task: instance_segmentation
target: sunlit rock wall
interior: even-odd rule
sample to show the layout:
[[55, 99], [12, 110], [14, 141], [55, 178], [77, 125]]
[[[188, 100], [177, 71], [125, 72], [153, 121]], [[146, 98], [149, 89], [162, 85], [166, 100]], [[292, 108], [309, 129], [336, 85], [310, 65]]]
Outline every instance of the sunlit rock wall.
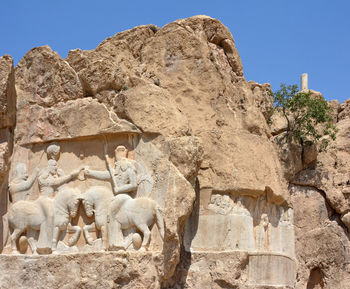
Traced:
[[[161, 28], [151, 25], [137, 27], [117, 34], [103, 41], [95, 50], [71, 50], [65, 60], [47, 46], [34, 48], [26, 54], [14, 68], [10, 56], [0, 58], [1, 144], [0, 159], [1, 203], [0, 211], [2, 216], [0, 250], [1, 288], [295, 288], [303, 288], [311, 280], [332, 288], [327, 279], [332, 270], [325, 270], [321, 261], [314, 266], [303, 262], [313, 254], [307, 247], [300, 222], [308, 218], [299, 210], [298, 202], [307, 207], [310, 199], [291, 190], [290, 185], [303, 186], [300, 176], [286, 175], [287, 160], [298, 160], [299, 154], [286, 159], [276, 139], [283, 130], [270, 127], [265, 120], [273, 104], [267, 84], [261, 85], [244, 79], [241, 61], [231, 34], [218, 20], [205, 16], [197, 16], [167, 24]], [[348, 240], [347, 230], [341, 226], [347, 222], [348, 205], [340, 198], [334, 232], [344, 245]], [[345, 276], [345, 257], [332, 280], [339, 280], [340, 272]], [[328, 197], [327, 201], [337, 204], [337, 197]], [[329, 228], [323, 224], [322, 229], [329, 234]], [[295, 222], [299, 227], [295, 237]]]

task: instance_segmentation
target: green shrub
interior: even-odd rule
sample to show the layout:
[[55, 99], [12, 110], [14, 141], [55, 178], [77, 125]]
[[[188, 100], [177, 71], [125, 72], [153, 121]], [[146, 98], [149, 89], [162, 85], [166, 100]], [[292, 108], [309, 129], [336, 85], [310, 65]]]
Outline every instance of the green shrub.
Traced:
[[289, 85], [281, 84], [279, 90], [273, 93], [274, 101], [274, 108], [271, 114], [278, 112], [282, 114], [287, 120], [287, 136], [293, 141], [302, 145], [314, 143], [320, 145], [321, 150], [325, 150], [328, 146], [331, 140], [335, 140], [337, 131], [337, 129], [333, 123], [332, 113], [332, 109], [328, 104], [328, 102], [321, 97], [312, 96], [312, 92], [300, 92], [297, 85]]

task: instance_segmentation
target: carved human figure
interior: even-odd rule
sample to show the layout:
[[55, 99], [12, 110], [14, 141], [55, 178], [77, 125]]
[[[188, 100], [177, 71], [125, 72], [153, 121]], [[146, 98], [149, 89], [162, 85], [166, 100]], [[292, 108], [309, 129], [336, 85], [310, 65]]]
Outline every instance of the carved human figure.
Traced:
[[290, 208], [285, 209], [282, 205], [280, 208], [280, 215], [279, 224], [293, 226], [293, 210], [294, 209]]
[[[12, 201], [12, 205], [13, 204], [19, 201], [28, 199], [28, 194], [29, 190], [32, 186], [35, 181], [38, 174], [39, 170], [40, 169], [36, 168], [30, 177], [28, 177], [27, 168], [24, 163], [18, 163], [15, 167], [15, 178], [10, 182], [9, 186], [9, 190]], [[8, 213], [2, 217], [4, 226], [3, 227], [3, 244], [6, 244], [9, 233], [9, 227], [7, 226], [8, 222]], [[32, 249], [34, 248], [34, 239], [33, 235], [27, 232], [27, 238], [28, 242]]]
[[[46, 254], [51, 253], [53, 240], [57, 243], [57, 234], [60, 233], [55, 230], [55, 236], [54, 233], [54, 207], [53, 205], [55, 189], [60, 190], [60, 186], [72, 180], [79, 175], [80, 171], [84, 169], [82, 168], [75, 170], [70, 174], [66, 175], [59, 175], [57, 166], [57, 162], [54, 158], [49, 159], [47, 167], [41, 171], [39, 175], [38, 180], [40, 195], [38, 201], [40, 205], [43, 210], [46, 217], [40, 227], [40, 231], [39, 238], [37, 246], [37, 252], [42, 254]], [[55, 245], [53, 248], [55, 249]]]
[[288, 208], [287, 213], [287, 221], [289, 226], [293, 226], [294, 224], [294, 212], [292, 208]]
[[93, 177], [97, 179], [104, 180], [111, 180], [112, 182], [113, 191], [115, 195], [122, 193], [131, 193], [137, 190], [136, 172], [135, 168], [132, 163], [127, 157], [128, 152], [125, 146], [120, 145], [116, 148], [115, 153], [115, 158], [114, 169], [111, 168], [108, 161], [108, 157], [105, 150], [106, 159], [108, 170], [103, 171], [99, 171], [87, 169], [86, 168], [84, 172], [86, 176]]
[[264, 251], [268, 249], [268, 231], [269, 221], [268, 217], [266, 213], [262, 213], [264, 214], [261, 214], [260, 223], [256, 229], [256, 249], [259, 251]]
[[[115, 149], [115, 159], [114, 168], [111, 167], [108, 160], [107, 149], [107, 142], [104, 147], [105, 156], [108, 170], [104, 171], [100, 171], [90, 170], [86, 168], [84, 172], [86, 176], [92, 177], [103, 180], [111, 180], [114, 195], [124, 194], [131, 193], [135, 192], [137, 188], [136, 171], [134, 166], [131, 161], [127, 158], [128, 152], [125, 146], [121, 145]], [[108, 221], [112, 219], [108, 217], [106, 228], [108, 232], [108, 247], [113, 248], [123, 248], [124, 240], [121, 228], [115, 221]], [[118, 208], [121, 207], [121, 199], [117, 198], [113, 200], [114, 206]], [[107, 214], [109, 217], [112, 213], [107, 212]], [[93, 229], [89, 229], [90, 231]]]
[[[60, 147], [59, 145], [54, 143], [49, 145], [46, 150], [48, 160], [52, 159], [56, 161], [58, 161], [60, 157]], [[58, 176], [61, 176], [65, 175], [64, 172], [61, 168], [57, 168], [57, 172]]]
[[22, 163], [18, 163], [15, 167], [15, 173], [16, 177], [10, 182], [9, 186], [9, 190], [11, 198], [13, 203], [22, 200], [28, 199], [28, 190], [31, 188], [35, 181], [38, 174], [39, 170], [37, 167], [29, 178], [28, 174], [26, 164]]
[[58, 171], [57, 161], [53, 159], [49, 159], [48, 163], [46, 168], [40, 172], [38, 179], [40, 195], [41, 196], [53, 197], [54, 195], [55, 189], [59, 190], [62, 185], [67, 183], [77, 177], [84, 168], [82, 167], [73, 171], [67, 175], [59, 175], [59, 169]]
[[[127, 158], [128, 151], [125, 146], [119, 145], [115, 151], [115, 159], [114, 168], [111, 167], [108, 160], [107, 149], [105, 144], [105, 154], [108, 171], [97, 171], [85, 169], [85, 175], [99, 179], [112, 181], [113, 193], [115, 196], [108, 201], [107, 209], [106, 225], [100, 222], [100, 224], [104, 246], [112, 250], [121, 249], [126, 249], [127, 245], [124, 239], [123, 231], [127, 230], [131, 231], [136, 228], [143, 233], [143, 238], [142, 247], [147, 248], [150, 241], [150, 232], [149, 227], [158, 219], [157, 223], [162, 237], [164, 236], [164, 229], [163, 220], [158, 206], [153, 200], [146, 198], [138, 198], [134, 200], [128, 194], [135, 192], [137, 188], [136, 170], [131, 160]], [[88, 232], [94, 229], [89, 225], [84, 228], [84, 234], [88, 242], [91, 243], [91, 239], [89, 239]], [[86, 210], [89, 210], [88, 201], [83, 199], [83, 203]], [[97, 218], [95, 210], [95, 219]], [[98, 199], [101, 203], [103, 201]]]

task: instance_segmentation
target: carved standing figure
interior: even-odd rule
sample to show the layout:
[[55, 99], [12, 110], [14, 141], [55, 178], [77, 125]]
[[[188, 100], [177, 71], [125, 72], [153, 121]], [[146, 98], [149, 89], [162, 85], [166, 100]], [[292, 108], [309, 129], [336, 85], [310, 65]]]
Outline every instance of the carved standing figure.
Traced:
[[39, 170], [37, 167], [29, 178], [28, 174], [26, 164], [22, 163], [18, 163], [15, 168], [16, 177], [10, 182], [9, 186], [9, 190], [12, 201], [14, 203], [20, 200], [26, 200], [28, 197], [28, 190], [31, 188], [35, 181], [37, 177]]
[[107, 149], [105, 145], [105, 154], [107, 166], [108, 170], [103, 171], [99, 171], [86, 169], [84, 172], [86, 176], [91, 177], [102, 180], [111, 180], [112, 182], [113, 191], [115, 195], [123, 193], [131, 193], [137, 190], [136, 172], [135, 168], [132, 163], [127, 157], [128, 152], [125, 146], [120, 146], [116, 147], [115, 154], [115, 159], [116, 159], [114, 168], [111, 168], [110, 164], [108, 160]]
[[268, 217], [266, 213], [262, 213], [261, 215], [260, 222], [257, 228], [256, 235], [256, 249], [259, 251], [266, 251], [268, 248], [268, 233], [269, 221]]

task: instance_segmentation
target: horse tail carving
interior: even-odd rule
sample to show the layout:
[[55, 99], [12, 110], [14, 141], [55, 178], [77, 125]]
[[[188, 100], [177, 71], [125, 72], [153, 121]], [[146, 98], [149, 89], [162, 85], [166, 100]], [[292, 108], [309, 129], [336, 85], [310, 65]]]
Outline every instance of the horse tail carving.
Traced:
[[2, 216], [3, 230], [3, 246], [4, 248], [7, 243], [9, 234], [9, 228], [8, 215], [6, 212], [6, 214]]
[[156, 223], [161, 236], [162, 240], [164, 240], [164, 226], [163, 211], [157, 204], [155, 208], [156, 219]]

